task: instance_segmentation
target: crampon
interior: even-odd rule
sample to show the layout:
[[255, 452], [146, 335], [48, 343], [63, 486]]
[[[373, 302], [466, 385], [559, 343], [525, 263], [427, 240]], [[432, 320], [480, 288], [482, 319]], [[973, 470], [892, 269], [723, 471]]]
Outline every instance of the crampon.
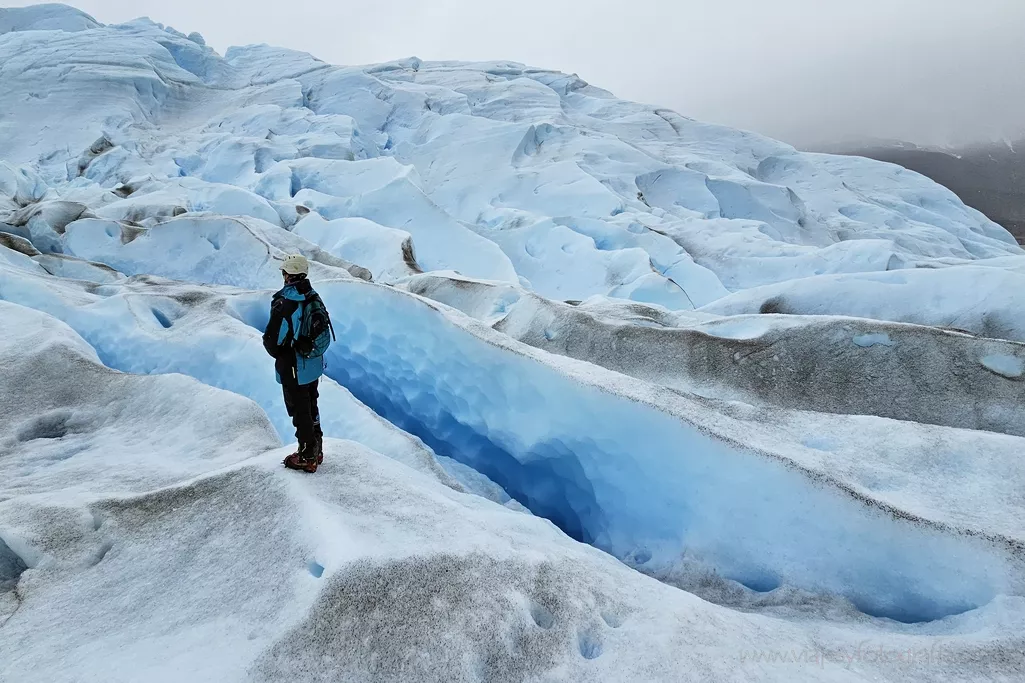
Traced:
[[299, 470], [311, 473], [315, 473], [318, 467], [319, 463], [317, 456], [313, 454], [307, 456], [297, 452], [290, 455], [284, 459], [283, 463], [286, 468], [295, 470]]

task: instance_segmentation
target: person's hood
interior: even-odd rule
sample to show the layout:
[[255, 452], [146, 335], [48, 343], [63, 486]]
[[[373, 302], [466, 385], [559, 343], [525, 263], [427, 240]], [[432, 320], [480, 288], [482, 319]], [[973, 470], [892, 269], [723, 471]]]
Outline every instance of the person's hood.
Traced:
[[295, 301], [303, 301], [309, 293], [313, 291], [311, 283], [308, 279], [303, 279], [297, 282], [285, 285], [277, 294], [277, 296], [289, 299]]

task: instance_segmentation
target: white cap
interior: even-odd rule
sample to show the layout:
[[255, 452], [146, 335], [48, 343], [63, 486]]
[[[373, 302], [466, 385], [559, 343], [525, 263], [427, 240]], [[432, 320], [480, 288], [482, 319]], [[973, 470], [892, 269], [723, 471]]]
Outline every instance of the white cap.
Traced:
[[309, 263], [306, 257], [300, 254], [287, 255], [283, 261], [281, 269], [286, 273], [292, 275], [309, 274]]

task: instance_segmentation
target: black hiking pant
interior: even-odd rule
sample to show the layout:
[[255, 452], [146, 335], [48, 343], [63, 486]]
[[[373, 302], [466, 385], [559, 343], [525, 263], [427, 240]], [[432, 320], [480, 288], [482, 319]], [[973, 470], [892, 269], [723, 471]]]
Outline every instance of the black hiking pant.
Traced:
[[320, 418], [318, 405], [319, 391], [319, 379], [304, 385], [300, 385], [293, 380], [288, 382], [286, 377], [282, 385], [285, 406], [296, 430], [296, 437], [299, 444], [299, 451], [303, 452], [312, 447], [321, 440], [323, 435], [320, 424]]

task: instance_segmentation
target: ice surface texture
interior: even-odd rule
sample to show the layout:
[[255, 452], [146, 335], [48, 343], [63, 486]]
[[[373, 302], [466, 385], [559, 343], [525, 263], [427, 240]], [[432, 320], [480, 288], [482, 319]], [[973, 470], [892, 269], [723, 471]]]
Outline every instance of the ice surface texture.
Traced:
[[[0, 679], [103, 679], [276, 680], [792, 680], [793, 672], [738, 660], [737, 647], [854, 646], [881, 633], [895, 649], [946, 644], [954, 656], [911, 671], [865, 661], [801, 672], [820, 680], [1006, 678], [1022, 667], [1023, 415], [1025, 257], [1006, 232], [927, 179], [888, 164], [797, 152], [784, 144], [615, 98], [575, 77], [511, 63], [427, 63], [412, 59], [366, 67], [332, 67], [306, 54], [262, 45], [216, 53], [200, 38], [145, 20], [104, 27], [69, 7], [0, 10], [0, 363]], [[305, 253], [338, 332], [320, 395], [328, 458], [315, 478], [280, 468], [292, 430], [259, 339], [283, 254]]]
[[[413, 59], [380, 66], [337, 68], [298, 53], [261, 46], [231, 49], [223, 59], [199, 40], [142, 20], [128, 24], [71, 32], [9, 31], [0, 42], [0, 91], [11, 93], [0, 154], [11, 166], [0, 174], [0, 186], [18, 184], [23, 202], [32, 189], [17, 166], [30, 162], [33, 186], [54, 199], [74, 200], [99, 216], [150, 228], [152, 221], [190, 211], [246, 216], [297, 230], [310, 212], [330, 221], [360, 217], [369, 223], [336, 225], [348, 238], [314, 241], [345, 256], [365, 255], [369, 244], [382, 248], [370, 263], [385, 280], [403, 275], [403, 232], [423, 270], [454, 269], [468, 276], [519, 283], [521, 278], [543, 297], [576, 300], [600, 293], [682, 309], [706, 306], [740, 290], [773, 285], [786, 300], [807, 278], [940, 267], [962, 293], [945, 297], [946, 317], [972, 311], [971, 270], [984, 263], [992, 281], [1006, 276], [1012, 265], [997, 258], [1022, 253], [1007, 233], [936, 184], [898, 167], [861, 159], [802, 154], [780, 143], [620, 100], [571, 76], [507, 63], [426, 63]], [[61, 25], [78, 22], [77, 13], [51, 10], [10, 13], [15, 29], [57, 16]], [[63, 225], [40, 219], [30, 230], [41, 251], [54, 250]], [[887, 301], [911, 301], [927, 295], [931, 283], [910, 276]], [[896, 320], [927, 313], [920, 307], [875, 313]], [[853, 290], [849, 300], [878, 301], [867, 285]]]
[[690, 318], [638, 303], [597, 299], [575, 306], [553, 302], [511, 286], [475, 281], [446, 274], [423, 274], [407, 280], [403, 285], [410, 291], [457, 308], [530, 345], [684, 391], [715, 398], [740, 400], [752, 404], [849, 414], [874, 415], [902, 420], [1025, 435], [1025, 389], [1014, 369], [1025, 361], [1025, 343], [974, 336], [934, 327], [836, 316], [816, 316], [743, 314], [721, 318], [715, 315]]
[[[337, 285], [322, 288], [341, 342], [330, 351], [328, 373], [376, 411], [441, 452], [483, 472], [534, 513], [550, 518], [574, 538], [597, 545], [624, 559], [645, 553], [656, 566], [670, 564], [683, 553], [709, 563], [725, 576], [758, 589], [771, 589], [785, 580], [801, 587], [845, 594], [866, 611], [907, 621], [926, 620], [971, 608], [988, 600], [1009, 578], [996, 555], [983, 561], [988, 551], [958, 560], [962, 542], [890, 517], [823, 488], [777, 463], [732, 447], [655, 409], [564, 378], [541, 365], [453, 331], [442, 315], [399, 294], [375, 287]], [[821, 554], [818, 544], [826, 537], [832, 550]]]

